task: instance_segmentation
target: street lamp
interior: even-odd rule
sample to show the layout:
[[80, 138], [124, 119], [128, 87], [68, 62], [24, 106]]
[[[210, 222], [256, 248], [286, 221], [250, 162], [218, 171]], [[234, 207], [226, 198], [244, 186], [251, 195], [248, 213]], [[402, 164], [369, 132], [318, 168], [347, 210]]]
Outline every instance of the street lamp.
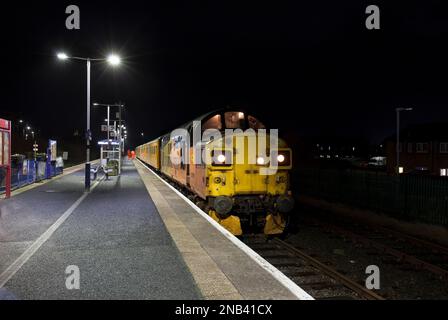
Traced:
[[63, 60], [69, 59], [68, 58], [68, 57], [65, 53], [61, 52], [57, 54], [58, 59]]
[[403, 111], [411, 111], [414, 109], [412, 108], [406, 108], [400, 107], [402, 108], [396, 108], [396, 121], [397, 125], [396, 142], [396, 170], [397, 174], [403, 173], [401, 171], [400, 173], [399, 158], [400, 150], [399, 146], [400, 140], [400, 112]]
[[107, 57], [107, 60], [111, 65], [116, 66], [120, 64], [121, 62], [121, 61], [120, 57], [114, 54], [112, 54]]
[[63, 52], [56, 53], [59, 60], [65, 60], [69, 59], [82, 61], [86, 61], [87, 71], [87, 119], [86, 142], [86, 153], [85, 176], [85, 190], [90, 192], [90, 142], [91, 138], [90, 121], [90, 77], [91, 61], [106, 61], [113, 66], [119, 65], [121, 60], [120, 57], [114, 54], [109, 55], [107, 58], [96, 58], [94, 59], [81, 57], [69, 56]]

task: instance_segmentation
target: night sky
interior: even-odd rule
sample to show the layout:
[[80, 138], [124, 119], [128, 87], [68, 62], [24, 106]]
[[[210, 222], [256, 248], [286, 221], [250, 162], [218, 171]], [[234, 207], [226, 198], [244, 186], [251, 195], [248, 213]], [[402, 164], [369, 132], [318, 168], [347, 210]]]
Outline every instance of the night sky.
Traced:
[[[403, 116], [403, 124], [446, 120], [448, 115], [447, 77], [448, 73], [448, 13], [441, 1], [227, 1], [131, 1], [109, 2], [34, 1], [29, 3], [2, 4], [1, 28], [2, 46], [2, 93], [1, 110], [17, 113], [39, 127], [43, 133], [57, 138], [85, 128], [85, 64], [73, 61], [61, 62], [54, 57], [59, 50], [78, 56], [103, 57], [112, 51], [122, 56], [123, 66], [113, 69], [102, 62], [92, 65], [92, 102], [123, 102], [127, 105], [126, 115], [131, 143], [136, 144], [142, 142], [138, 134], [143, 131], [147, 141], [209, 110], [227, 105], [244, 107], [256, 110], [266, 122], [286, 133], [299, 136], [322, 135], [340, 135], [365, 137], [376, 143], [395, 130], [395, 107], [412, 106], [416, 110]], [[81, 13], [81, 30], [66, 30], [65, 25], [65, 7], [70, 4], [79, 5]], [[379, 5], [381, 12], [381, 30], [367, 30], [365, 26], [365, 8], [370, 4]], [[105, 116], [105, 109], [92, 110], [92, 125], [97, 129]]]

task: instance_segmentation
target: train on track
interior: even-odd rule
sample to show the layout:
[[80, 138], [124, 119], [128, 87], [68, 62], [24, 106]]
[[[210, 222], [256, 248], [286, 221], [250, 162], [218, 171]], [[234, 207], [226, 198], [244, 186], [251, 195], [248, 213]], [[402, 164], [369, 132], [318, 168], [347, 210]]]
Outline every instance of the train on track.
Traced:
[[243, 110], [238, 108], [231, 109], [225, 108], [205, 114], [166, 134], [139, 146], [135, 150], [137, 158], [151, 167], [155, 171], [184, 192], [203, 210], [233, 234], [238, 235], [250, 232], [263, 232], [268, 235], [282, 234], [287, 226], [294, 203], [290, 189], [290, 171], [292, 167], [292, 151], [283, 140], [274, 135], [259, 119]]

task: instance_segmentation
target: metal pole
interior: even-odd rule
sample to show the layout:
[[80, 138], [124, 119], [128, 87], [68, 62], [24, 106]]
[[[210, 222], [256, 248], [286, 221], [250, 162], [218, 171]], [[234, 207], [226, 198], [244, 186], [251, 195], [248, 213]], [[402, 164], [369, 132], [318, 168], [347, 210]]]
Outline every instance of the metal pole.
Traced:
[[87, 65], [87, 118], [86, 149], [86, 155], [85, 176], [85, 189], [86, 191], [90, 191], [90, 71], [91, 63], [90, 59], [86, 59]]
[[2, 148], [2, 155], [6, 154], [5, 153], [5, 145], [4, 136], [8, 136], [7, 142], [9, 143], [8, 150], [7, 159], [8, 165], [6, 166], [6, 170], [5, 191], [5, 196], [6, 198], [10, 198], [11, 194], [11, 185], [12, 181], [11, 177], [12, 173], [11, 163], [12, 137], [11, 138], [12, 132], [11, 134], [12, 121], [9, 121], [8, 126], [8, 130], [7, 132], [6, 130], [4, 134], [1, 130], [0, 135], [3, 135], [3, 142], [1, 146]]
[[110, 125], [109, 127], [110, 117], [110, 107], [108, 104], [107, 109], [107, 137], [108, 143], [110, 138], [109, 135], [109, 131]]
[[399, 146], [400, 140], [400, 110], [398, 109], [396, 109], [396, 121], [397, 125], [396, 144], [396, 171], [398, 175], [399, 173], [399, 156], [400, 150]]
[[121, 120], [122, 110], [122, 105], [120, 102], [119, 109], [119, 174], [121, 174], [121, 168], [122, 162], [121, 164], [122, 158], [122, 124]]

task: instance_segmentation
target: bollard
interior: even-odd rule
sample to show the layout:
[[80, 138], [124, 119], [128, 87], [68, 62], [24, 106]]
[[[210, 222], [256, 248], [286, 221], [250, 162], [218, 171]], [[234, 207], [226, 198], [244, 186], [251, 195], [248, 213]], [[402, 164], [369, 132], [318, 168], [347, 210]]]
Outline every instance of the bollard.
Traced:
[[90, 174], [91, 165], [90, 163], [86, 163], [85, 166], [85, 189], [86, 191], [90, 191]]

